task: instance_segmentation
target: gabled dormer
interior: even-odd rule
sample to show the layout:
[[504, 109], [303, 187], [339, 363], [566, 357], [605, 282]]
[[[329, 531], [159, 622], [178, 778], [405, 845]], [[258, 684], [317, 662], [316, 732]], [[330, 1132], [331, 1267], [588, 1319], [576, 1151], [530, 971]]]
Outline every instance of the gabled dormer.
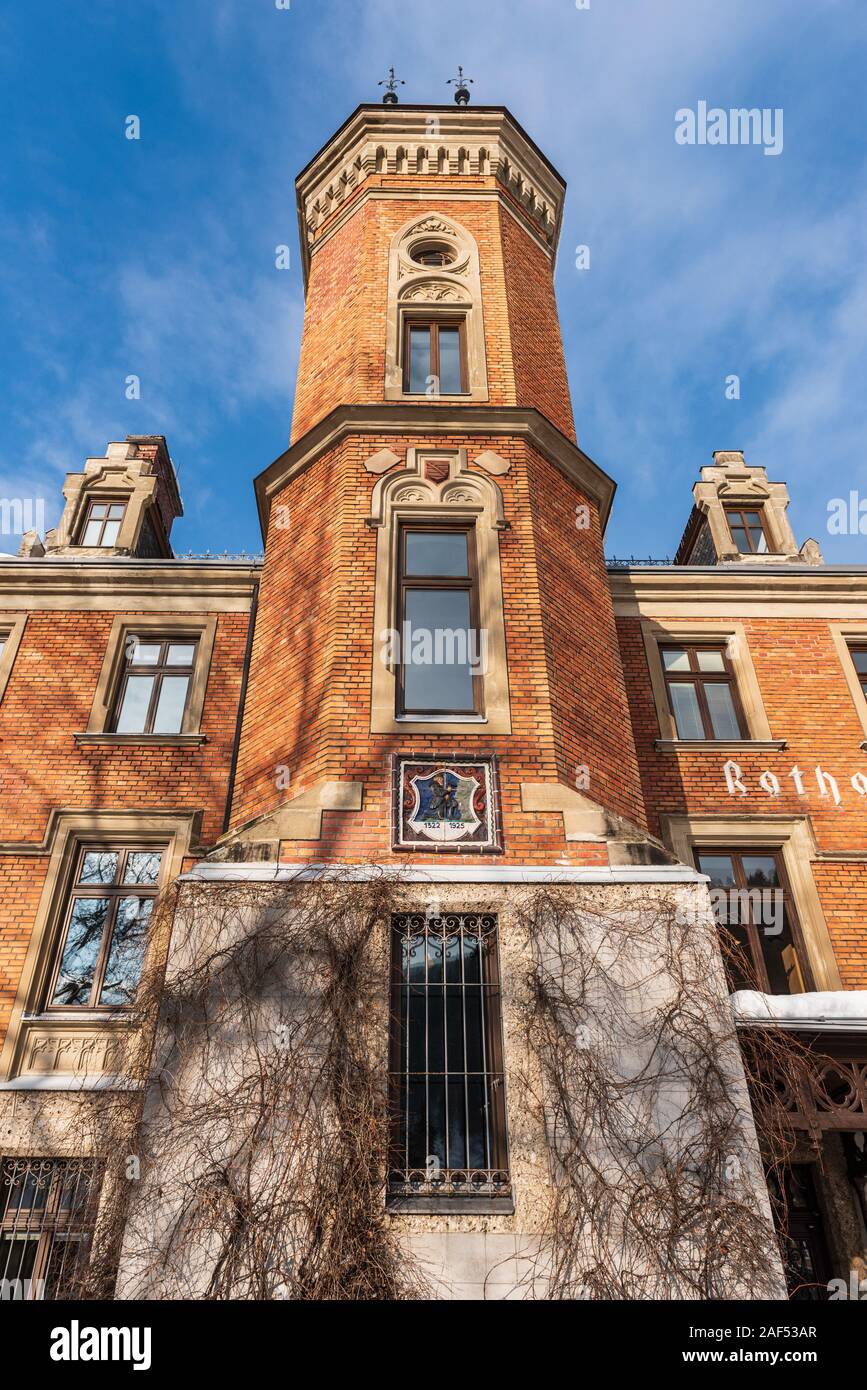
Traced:
[[705, 566], [723, 563], [745, 563], [759, 564], [788, 562], [822, 564], [821, 552], [815, 540], [807, 540], [799, 549], [787, 516], [790, 497], [785, 483], [769, 482], [764, 467], [747, 465], [741, 451], [716, 451], [713, 456], [713, 465], [701, 468], [701, 479], [694, 487], [695, 504], [675, 557], [675, 564]]
[[109, 442], [105, 457], [87, 458], [82, 472], [68, 474], [63, 488], [65, 507], [58, 526], [45, 535], [45, 553], [90, 558], [118, 556], [141, 558], [172, 558], [170, 534], [173, 521], [183, 513], [174, 467], [163, 436], [152, 436], [128, 436], [124, 442]]

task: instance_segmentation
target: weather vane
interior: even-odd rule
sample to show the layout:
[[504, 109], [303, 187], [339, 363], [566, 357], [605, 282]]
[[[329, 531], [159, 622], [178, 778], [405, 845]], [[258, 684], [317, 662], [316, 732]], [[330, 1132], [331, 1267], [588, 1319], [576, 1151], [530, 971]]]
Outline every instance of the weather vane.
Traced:
[[396, 79], [393, 65], [389, 70], [389, 78], [381, 80], [377, 85], [386, 87], [386, 91], [383, 97], [383, 104], [393, 105], [398, 104], [398, 98], [396, 88], [400, 85], [406, 85], [402, 79]]
[[468, 105], [470, 98], [469, 85], [473, 85], [473, 79], [466, 79], [463, 74], [462, 66], [458, 67], [458, 77], [454, 79], [448, 79], [447, 85], [455, 85], [455, 100], [458, 105], [463, 106]]

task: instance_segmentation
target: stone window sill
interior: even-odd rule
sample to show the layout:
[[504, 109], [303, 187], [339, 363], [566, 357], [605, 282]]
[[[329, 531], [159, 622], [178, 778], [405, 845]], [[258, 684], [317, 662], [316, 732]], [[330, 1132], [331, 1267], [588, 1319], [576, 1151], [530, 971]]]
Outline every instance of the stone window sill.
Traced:
[[171, 735], [165, 734], [129, 734], [105, 732], [100, 733], [80, 732], [73, 735], [76, 744], [80, 745], [133, 746], [137, 745], [150, 746], [194, 747], [204, 744], [207, 740], [206, 735], [192, 733]]
[[418, 715], [394, 715], [395, 722], [408, 725], [421, 725], [433, 723], [461, 724], [472, 725], [485, 725], [488, 721], [485, 715], [460, 715], [446, 714], [438, 715], [434, 714]]
[[654, 741], [654, 750], [664, 752], [678, 752], [684, 750], [715, 751], [720, 752], [747, 751], [781, 751], [788, 747], [786, 740], [712, 740], [706, 739], [688, 740], [659, 738]]
[[449, 1215], [453, 1216], [508, 1215], [514, 1214], [515, 1204], [513, 1197], [495, 1197], [473, 1196], [459, 1197], [386, 1197], [386, 1212], [392, 1215], [412, 1214], [421, 1215]]

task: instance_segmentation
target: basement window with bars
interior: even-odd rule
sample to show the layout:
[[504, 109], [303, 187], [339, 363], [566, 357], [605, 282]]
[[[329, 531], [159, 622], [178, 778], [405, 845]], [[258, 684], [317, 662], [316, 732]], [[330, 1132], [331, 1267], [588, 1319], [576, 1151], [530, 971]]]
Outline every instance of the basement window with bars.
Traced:
[[389, 1205], [431, 1210], [452, 1209], [467, 1198], [497, 1209], [511, 1204], [511, 1186], [508, 1166], [497, 916], [490, 914], [455, 913], [436, 916], [417, 913], [397, 915], [392, 922], [392, 963], [390, 1072], [391, 1144], [388, 1187]]
[[0, 1299], [43, 1300], [75, 1298], [80, 1292], [80, 1281], [87, 1267], [99, 1193], [100, 1175], [96, 1164], [90, 1159], [5, 1157], [0, 1162]]

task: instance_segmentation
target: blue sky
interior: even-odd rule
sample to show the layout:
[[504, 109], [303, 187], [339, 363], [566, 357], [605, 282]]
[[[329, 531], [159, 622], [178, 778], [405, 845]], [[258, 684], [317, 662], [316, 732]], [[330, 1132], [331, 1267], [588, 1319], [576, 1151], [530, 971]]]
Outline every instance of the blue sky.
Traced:
[[[357, 0], [292, 0], [288, 11], [269, 0], [94, 0], [7, 8], [0, 22], [0, 99], [4, 150], [0, 168], [0, 496], [45, 497], [47, 525], [57, 521], [63, 475], [128, 433], [165, 433], [179, 471], [186, 512], [173, 534], [176, 549], [253, 550], [260, 546], [251, 481], [287, 444], [303, 308], [293, 177], [360, 101], [379, 100], [378, 80], [393, 62], [409, 102], [449, 101], [446, 81], [462, 62], [477, 102], [508, 105], [570, 185], [556, 281], [579, 440], [620, 485], [606, 544], [611, 555], [671, 556], [688, 515], [692, 484], [714, 449], [738, 448], [791, 486], [796, 537], [817, 537], [829, 562], [867, 561], [867, 537], [827, 535], [827, 502], [854, 489], [867, 500], [867, 196], [863, 100], [867, 6], [860, 0], [591, 0], [587, 11], [570, 0]], [[776, 159], [756, 147], [679, 146], [674, 139], [676, 110], [704, 101], [716, 107], [784, 108], [784, 150]], [[274, 248], [291, 244], [292, 269], [276, 270]], [[590, 246], [590, 271], [576, 270], [574, 247]], [[129, 374], [141, 377], [141, 400], [124, 397]], [[140, 117], [141, 140], [123, 136], [129, 114]], [[742, 398], [726, 400], [725, 380], [738, 374]]]

